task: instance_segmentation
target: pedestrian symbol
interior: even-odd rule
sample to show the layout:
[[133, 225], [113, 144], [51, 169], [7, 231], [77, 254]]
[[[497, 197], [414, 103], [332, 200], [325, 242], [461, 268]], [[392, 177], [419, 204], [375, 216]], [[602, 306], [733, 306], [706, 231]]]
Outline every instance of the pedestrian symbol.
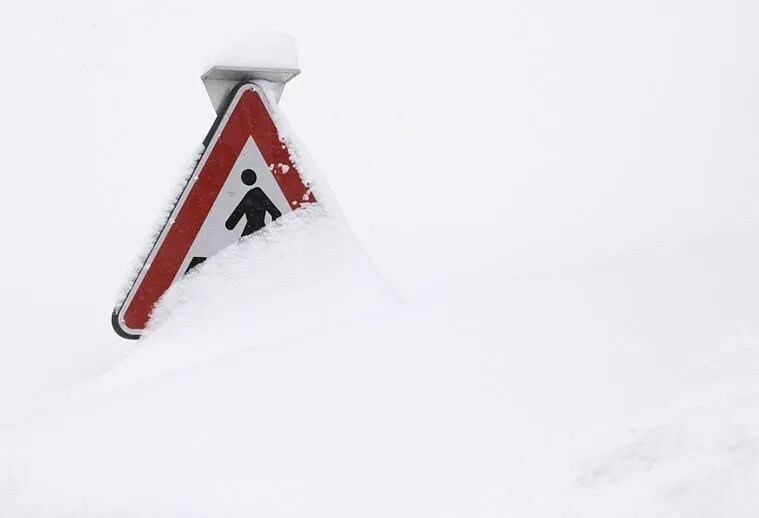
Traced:
[[[259, 230], [265, 226], [265, 217], [267, 213], [275, 220], [282, 215], [272, 201], [260, 187], [255, 187], [248, 191], [229, 217], [225, 223], [227, 230], [233, 230], [244, 215], [246, 219], [246, 223], [241, 237], [244, 237]], [[242, 172], [241, 177], [242, 182], [247, 186], [251, 186], [255, 184], [257, 180], [257, 174], [251, 169], [247, 169]]]

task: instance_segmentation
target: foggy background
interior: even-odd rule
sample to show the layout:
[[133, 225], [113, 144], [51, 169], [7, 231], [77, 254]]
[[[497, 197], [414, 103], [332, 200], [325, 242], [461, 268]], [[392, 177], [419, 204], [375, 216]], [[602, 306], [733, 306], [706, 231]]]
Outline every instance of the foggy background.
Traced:
[[[303, 73], [286, 86], [280, 106], [326, 176], [356, 236], [380, 272], [406, 302], [463, 290], [486, 290], [496, 280], [549, 276], [568, 267], [591, 272], [618, 258], [653, 252], [642, 264], [666, 264], [658, 283], [679, 275], [681, 263], [667, 250], [689, 248], [720, 256], [702, 267], [712, 275], [709, 286], [672, 288], [708, 305], [698, 307], [711, 316], [721, 305], [703, 294], [720, 290], [719, 277], [730, 274], [731, 321], [750, 328], [755, 319], [742, 303], [755, 300], [756, 277], [747, 278], [759, 223], [759, 71], [759, 4], [752, 1], [622, 1], [316, 2], [282, 0], [275, 2], [6, 2], [0, 9], [0, 144], [3, 187], [0, 191], [0, 234], [3, 238], [0, 359], [0, 415], [21, 410], [36, 395], [60, 389], [112, 366], [136, 347], [113, 334], [109, 319], [114, 302], [163, 207], [214, 119], [214, 112], [198, 76], [253, 29], [282, 30], [294, 36]], [[632, 322], [656, 291], [635, 292], [649, 278], [644, 273], [621, 284], [609, 281], [607, 293], [629, 291]], [[685, 330], [693, 314], [677, 314]], [[499, 297], [488, 302], [498, 318]]]

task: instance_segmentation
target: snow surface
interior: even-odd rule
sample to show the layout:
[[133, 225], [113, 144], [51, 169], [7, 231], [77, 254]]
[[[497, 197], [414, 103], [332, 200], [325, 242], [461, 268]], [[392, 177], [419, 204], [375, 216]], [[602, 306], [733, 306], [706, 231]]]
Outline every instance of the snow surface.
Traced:
[[[0, 17], [0, 81], [5, 100], [1, 130], [5, 185], [0, 217], [4, 239], [0, 356], [0, 516], [18, 518], [307, 516], [748, 517], [759, 511], [759, 328], [758, 96], [759, 4], [747, 0], [603, 2], [387, 2], [375, 5], [340, 2], [112, 2], [76, 1], [5, 6]], [[197, 75], [255, 28], [288, 30], [298, 41], [303, 74], [287, 86], [282, 106], [319, 163], [341, 208], [330, 198], [208, 261], [164, 299], [149, 337], [134, 345], [114, 336], [107, 320], [125, 273], [214, 116]], [[303, 154], [297, 160], [311, 174], [313, 161]]]
[[[250, 239], [207, 262], [164, 301], [155, 330], [122, 365], [63, 396], [51, 396], [6, 433], [0, 510], [7, 516], [248, 516], [252, 514], [376, 516], [753, 516], [759, 504], [759, 427], [755, 373], [759, 352], [754, 314], [759, 277], [749, 271], [759, 258], [759, 249], [739, 235], [594, 263], [528, 279], [493, 282], [439, 293], [435, 301], [387, 307], [382, 289], [365, 294], [365, 288], [374, 285], [372, 271], [334, 258], [356, 257], [352, 243], [316, 208], [296, 224], [285, 222], [265, 240]], [[243, 298], [252, 287], [283, 286], [266, 301]], [[314, 288], [309, 274], [290, 277], [294, 266], [318, 274], [323, 289]], [[285, 329], [279, 334], [264, 322], [269, 318]]]

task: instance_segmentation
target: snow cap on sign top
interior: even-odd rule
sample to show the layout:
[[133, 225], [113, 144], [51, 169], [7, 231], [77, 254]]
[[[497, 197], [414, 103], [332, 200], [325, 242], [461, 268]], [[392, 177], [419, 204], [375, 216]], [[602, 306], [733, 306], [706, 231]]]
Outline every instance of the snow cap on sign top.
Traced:
[[220, 46], [217, 53], [207, 65], [206, 70], [212, 66], [229, 67], [262, 68], [299, 69], [297, 50], [295, 43], [292, 37], [285, 33], [274, 31], [252, 31], [243, 35], [232, 38]]

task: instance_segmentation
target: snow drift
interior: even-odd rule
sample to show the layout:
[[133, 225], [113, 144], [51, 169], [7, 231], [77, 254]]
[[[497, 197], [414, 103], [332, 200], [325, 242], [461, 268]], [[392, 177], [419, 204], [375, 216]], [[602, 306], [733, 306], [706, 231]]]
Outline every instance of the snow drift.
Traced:
[[[76, 391], [50, 400], [4, 434], [0, 456], [0, 514], [15, 517], [184, 517], [272, 515], [285, 516], [485, 516], [576, 517], [641, 516], [750, 517], [759, 504], [759, 426], [754, 408], [758, 392], [752, 372], [759, 359], [758, 332], [746, 312], [758, 309], [745, 287], [759, 288], [759, 278], [750, 267], [759, 259], [759, 250], [741, 235], [661, 252], [637, 254], [529, 279], [503, 281], [490, 274], [488, 286], [470, 284], [421, 303], [389, 306], [368, 265], [335, 261], [356, 249], [324, 212], [314, 206], [297, 222], [285, 221], [263, 239], [245, 241], [212, 259], [172, 290], [158, 310], [155, 329], [125, 363]], [[264, 285], [279, 288], [263, 295], [254, 290]]]

